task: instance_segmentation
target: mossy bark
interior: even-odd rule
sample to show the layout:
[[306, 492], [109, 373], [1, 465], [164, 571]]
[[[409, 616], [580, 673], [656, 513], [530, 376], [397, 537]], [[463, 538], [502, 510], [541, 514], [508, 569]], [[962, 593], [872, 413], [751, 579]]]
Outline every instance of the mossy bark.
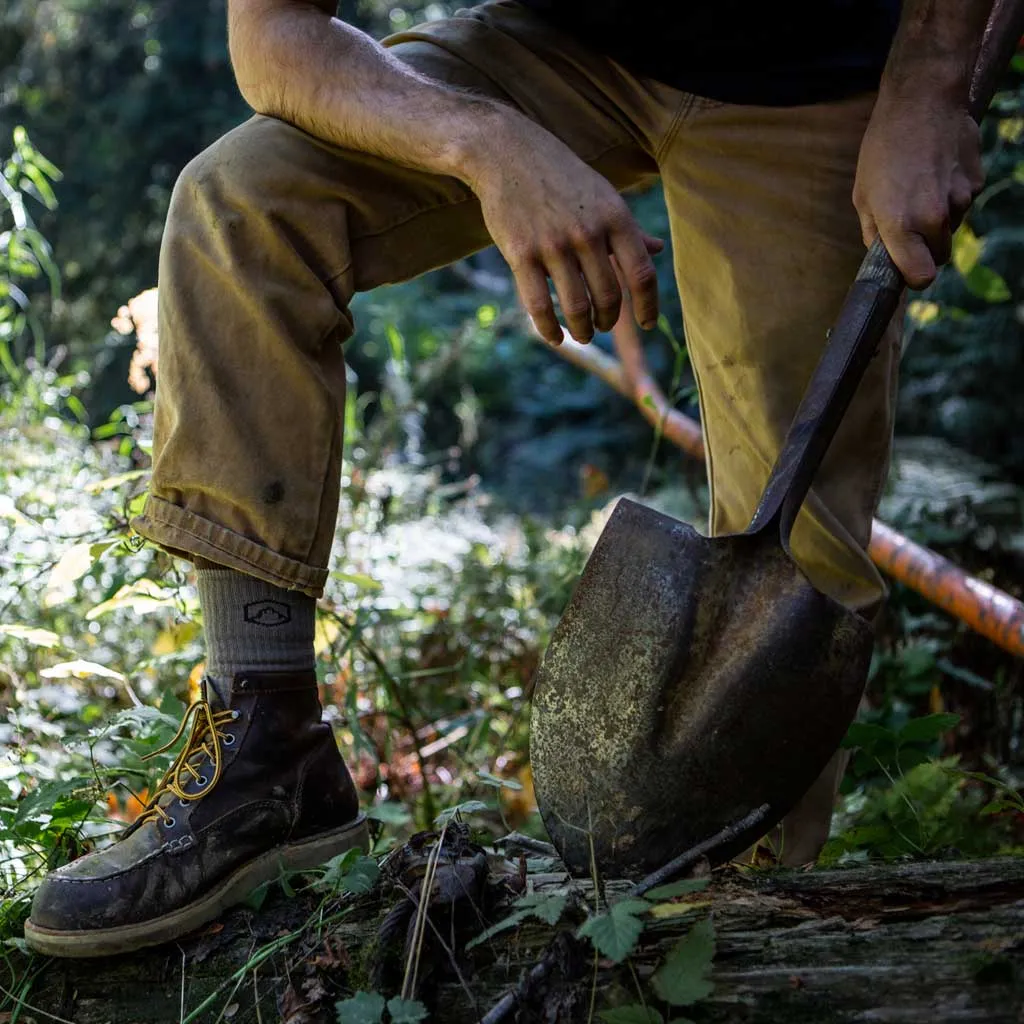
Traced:
[[[857, 1021], [1017, 1023], [1024, 1019], [1024, 858], [985, 861], [881, 865], [842, 870], [742, 874], [734, 870], [718, 871], [701, 897], [712, 904], [652, 923], [631, 963], [641, 986], [670, 946], [709, 910], [717, 935], [713, 996], [684, 1013], [695, 1021], [764, 1024], [821, 1024]], [[400, 912], [380, 934], [390, 907], [378, 893], [318, 909], [315, 899], [277, 894], [256, 913], [243, 907], [188, 941], [112, 960], [41, 961], [10, 955], [5, 989], [19, 988], [34, 973], [19, 1020], [43, 1022], [54, 1017], [80, 1024], [179, 1024], [216, 992], [214, 999], [193, 1021], [306, 1023], [334, 1020], [334, 1002], [357, 988], [379, 987], [393, 995], [401, 981], [406, 923]], [[431, 1010], [431, 1021], [458, 1024], [476, 1022], [539, 961], [556, 930], [533, 920], [464, 954], [465, 937], [481, 929], [474, 913], [436, 920], [441, 936], [427, 939], [422, 956], [420, 994]], [[519, 1021], [586, 1021], [595, 978], [593, 960], [568, 951], [546, 981], [519, 1004]], [[599, 963], [596, 977], [597, 1007], [636, 1001], [634, 976], [625, 968]], [[286, 942], [316, 912], [343, 915], [317, 938], [311, 929]], [[533, 875], [537, 889], [558, 887], [565, 876]], [[262, 956], [262, 961], [238, 975], [243, 966]], [[260, 953], [275, 942], [276, 952]]]

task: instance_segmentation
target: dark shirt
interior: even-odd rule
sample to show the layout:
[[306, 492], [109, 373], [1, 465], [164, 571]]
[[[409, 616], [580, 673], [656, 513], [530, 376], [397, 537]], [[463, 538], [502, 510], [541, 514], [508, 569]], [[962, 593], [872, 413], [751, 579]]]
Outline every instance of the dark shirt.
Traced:
[[692, 93], [726, 102], [777, 106], [796, 105], [837, 99], [876, 89], [899, 18], [901, 0], [793, 0], [787, 3], [750, 0], [666, 0], [654, 5], [627, 0], [519, 0], [536, 14], [635, 72]]

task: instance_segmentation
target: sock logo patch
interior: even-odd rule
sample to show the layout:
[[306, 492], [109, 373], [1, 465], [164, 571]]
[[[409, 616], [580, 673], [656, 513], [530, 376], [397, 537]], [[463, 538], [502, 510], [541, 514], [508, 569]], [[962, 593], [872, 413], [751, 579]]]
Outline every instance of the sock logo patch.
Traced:
[[270, 627], [283, 625], [291, 621], [291, 608], [283, 602], [268, 599], [248, 603], [244, 607], [244, 621], [255, 625]]

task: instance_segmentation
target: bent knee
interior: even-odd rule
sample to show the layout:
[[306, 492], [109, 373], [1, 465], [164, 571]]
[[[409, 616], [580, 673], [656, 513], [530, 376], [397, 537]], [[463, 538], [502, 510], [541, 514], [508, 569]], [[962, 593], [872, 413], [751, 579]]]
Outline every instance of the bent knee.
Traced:
[[256, 115], [225, 134], [192, 159], [183, 169], [174, 187], [169, 217], [180, 216], [183, 212], [201, 210], [214, 203], [222, 215], [230, 215], [231, 210], [260, 208], [280, 190], [294, 184], [296, 168], [301, 166], [299, 150], [316, 146], [311, 138], [287, 123], [272, 118]]

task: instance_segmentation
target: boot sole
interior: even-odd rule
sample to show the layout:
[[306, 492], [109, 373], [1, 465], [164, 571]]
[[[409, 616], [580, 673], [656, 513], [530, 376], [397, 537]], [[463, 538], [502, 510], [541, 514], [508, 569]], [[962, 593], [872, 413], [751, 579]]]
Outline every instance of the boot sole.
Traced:
[[195, 902], [166, 915], [132, 925], [92, 930], [55, 930], [38, 926], [28, 919], [24, 927], [25, 940], [31, 949], [47, 955], [68, 958], [86, 958], [121, 954], [161, 944], [188, 934], [217, 917], [222, 911], [240, 902], [257, 887], [278, 877], [281, 870], [309, 870], [350, 849], [361, 848], [365, 853], [369, 848], [369, 836], [365, 813], [343, 828], [301, 842], [275, 848], [243, 865], [211, 891]]

